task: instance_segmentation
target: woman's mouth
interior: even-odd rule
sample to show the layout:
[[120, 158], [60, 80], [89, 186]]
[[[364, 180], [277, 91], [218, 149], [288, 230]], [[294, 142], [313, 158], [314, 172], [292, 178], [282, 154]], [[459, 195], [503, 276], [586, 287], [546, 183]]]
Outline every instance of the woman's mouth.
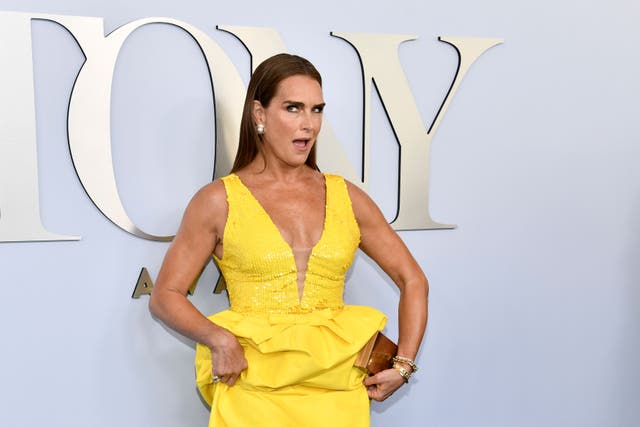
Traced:
[[294, 146], [298, 147], [297, 148], [302, 150], [306, 148], [310, 141], [310, 139], [295, 139], [293, 142]]

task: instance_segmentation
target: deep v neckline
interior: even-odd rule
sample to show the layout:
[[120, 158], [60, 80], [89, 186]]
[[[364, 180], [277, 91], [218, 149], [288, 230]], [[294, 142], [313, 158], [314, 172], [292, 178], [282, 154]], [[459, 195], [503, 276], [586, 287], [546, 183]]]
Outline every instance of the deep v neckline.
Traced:
[[[288, 252], [296, 273], [298, 272], [298, 267], [295, 261], [294, 249], [287, 241], [267, 210], [238, 175], [234, 173], [234, 174], [240, 185], [248, 194], [255, 203], [259, 209], [264, 215], [267, 221], [271, 225], [281, 242], [288, 250]], [[304, 298], [307, 284], [307, 274], [309, 270], [309, 264], [317, 248], [324, 238], [327, 228], [328, 209], [329, 199], [328, 181], [326, 175], [323, 173], [325, 197], [324, 206], [324, 214], [322, 230], [319, 238], [313, 245], [306, 263], [305, 276], [303, 283], [302, 293], [298, 292], [298, 287], [296, 283], [296, 293], [298, 298], [298, 302], [301, 303]]]

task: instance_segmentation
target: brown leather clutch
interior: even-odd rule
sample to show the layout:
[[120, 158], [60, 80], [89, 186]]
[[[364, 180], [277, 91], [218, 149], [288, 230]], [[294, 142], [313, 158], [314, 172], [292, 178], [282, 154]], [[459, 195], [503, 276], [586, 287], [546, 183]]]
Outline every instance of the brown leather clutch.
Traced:
[[355, 361], [354, 366], [364, 370], [368, 375], [373, 375], [383, 370], [393, 367], [393, 358], [397, 353], [397, 345], [383, 334], [377, 331], [358, 354]]

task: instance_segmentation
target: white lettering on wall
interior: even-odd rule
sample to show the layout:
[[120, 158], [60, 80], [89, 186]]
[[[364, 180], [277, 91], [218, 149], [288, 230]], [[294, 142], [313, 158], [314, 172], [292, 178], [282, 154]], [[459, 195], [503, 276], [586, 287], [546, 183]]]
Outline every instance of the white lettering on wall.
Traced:
[[[113, 76], [117, 57], [127, 37], [143, 25], [160, 23], [173, 25], [187, 32], [199, 46], [205, 58], [213, 89], [216, 120], [215, 177], [225, 175], [230, 170], [237, 147], [240, 118], [245, 89], [237, 69], [219, 45], [206, 34], [190, 24], [170, 18], [149, 18], [133, 21], [104, 36], [103, 18], [8, 12], [0, 12], [0, 57], [7, 66], [1, 72], [0, 89], [4, 95], [0, 101], [0, 242], [17, 241], [76, 240], [80, 237], [60, 235], [45, 230], [40, 219], [36, 147], [32, 52], [30, 23], [33, 18], [57, 22], [73, 35], [86, 57], [70, 96], [68, 122], [70, 151], [77, 174], [87, 194], [99, 210], [119, 228], [144, 239], [166, 241], [174, 236], [158, 236], [146, 233], [129, 218], [119, 197], [112, 164], [110, 129], [110, 110]], [[498, 39], [466, 38], [439, 38], [456, 49], [459, 61], [458, 70], [436, 116], [427, 131], [424, 125], [397, 54], [398, 45], [415, 37], [406, 35], [334, 33], [353, 46], [362, 64], [364, 92], [363, 137], [363, 171], [359, 176], [349, 161], [330, 124], [325, 122], [320, 137], [323, 143], [318, 152], [318, 161], [322, 168], [340, 173], [366, 190], [370, 174], [370, 112], [372, 85], [376, 88], [400, 147], [398, 209], [392, 224], [398, 230], [453, 228], [432, 220], [429, 213], [429, 146], [440, 122], [468, 69], [487, 49], [500, 43]], [[230, 26], [220, 26], [221, 30], [229, 32], [241, 40], [252, 56], [254, 67], [267, 57], [287, 50], [279, 34], [274, 29]]]

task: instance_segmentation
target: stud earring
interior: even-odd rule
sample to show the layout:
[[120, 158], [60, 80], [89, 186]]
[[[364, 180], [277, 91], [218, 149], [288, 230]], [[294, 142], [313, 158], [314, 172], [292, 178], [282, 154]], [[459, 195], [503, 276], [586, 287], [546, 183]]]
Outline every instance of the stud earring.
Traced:
[[259, 135], [263, 135], [265, 131], [265, 128], [263, 124], [260, 123], [256, 125], [256, 131]]

